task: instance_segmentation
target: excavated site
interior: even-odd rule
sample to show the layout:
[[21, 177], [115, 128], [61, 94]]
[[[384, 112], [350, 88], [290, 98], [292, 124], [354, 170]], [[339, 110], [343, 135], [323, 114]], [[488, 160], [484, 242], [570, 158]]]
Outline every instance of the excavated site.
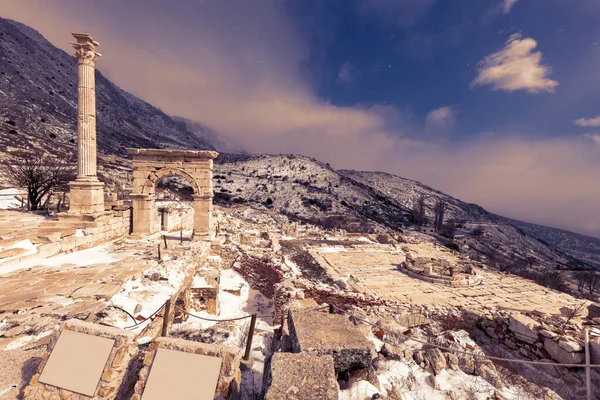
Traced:
[[[129, 158], [112, 178], [127, 190], [119, 191], [97, 178], [94, 65], [98, 43], [87, 34], [72, 34], [79, 68], [77, 174], [59, 204], [50, 204], [42, 211], [26, 211], [30, 199], [9, 190], [0, 198], [0, 399], [54, 400], [108, 399], [269, 399], [270, 400], [452, 399], [585, 399], [587, 391], [600, 397], [600, 308], [591, 300], [585, 301], [490, 267], [489, 257], [473, 257], [468, 248], [486, 239], [463, 238], [461, 246], [422, 232], [424, 228], [403, 223], [401, 230], [384, 225], [381, 213], [369, 208], [367, 199], [383, 198], [367, 186], [338, 175], [338, 183], [327, 182], [327, 189], [317, 187], [317, 178], [302, 165], [286, 199], [291, 211], [275, 211], [272, 198], [250, 205], [233, 199], [227, 205], [212, 205], [217, 182], [222, 202], [241, 192], [247, 200], [267, 191], [267, 183], [250, 182], [250, 177], [234, 179], [248, 166], [241, 158], [219, 165], [221, 176], [213, 176], [214, 150], [128, 148]], [[346, 222], [355, 227], [355, 233], [340, 228], [324, 229], [324, 224], [336, 222], [331, 203], [298, 195], [333, 194], [336, 187], [349, 188], [351, 195], [335, 204], [338, 221], [342, 210], [358, 210]], [[270, 176], [278, 170], [269, 163], [267, 171], [252, 170], [270, 183], [268, 194], [275, 198], [275, 182], [282, 188], [289, 176]], [[387, 200], [384, 214], [404, 223], [401, 207]], [[174, 176], [189, 188], [184, 197], [177, 190], [163, 190]], [[278, 160], [292, 171], [301, 160]], [[556, 260], [554, 251], [536, 244]], [[292, 211], [302, 205], [305, 214]]]
[[[591, 317], [576, 299], [518, 277], [496, 273], [420, 233], [362, 235], [298, 224], [279, 214], [247, 207], [213, 209], [214, 240], [191, 240], [191, 218], [185, 218], [187, 207], [171, 208], [169, 219], [180, 218], [171, 228], [133, 240], [127, 231], [96, 243], [100, 222], [77, 228], [45, 216], [13, 210], [1, 211], [0, 295], [2, 398], [89, 398], [37, 381], [60, 332], [68, 329], [125, 338], [125, 360], [113, 360], [114, 368], [103, 373], [95, 398], [141, 398], [156, 348], [166, 348], [224, 357], [216, 394], [219, 398], [266, 399], [464, 399], [580, 398], [585, 395], [583, 329], [600, 325], [600, 319]], [[600, 339], [591, 337], [591, 363], [600, 363]], [[251, 315], [257, 314], [248, 360], [244, 360]], [[171, 301], [167, 324], [163, 325], [165, 300]], [[540, 364], [518, 363], [488, 357], [544, 363]], [[592, 381], [596, 387], [600, 377], [592, 369]]]

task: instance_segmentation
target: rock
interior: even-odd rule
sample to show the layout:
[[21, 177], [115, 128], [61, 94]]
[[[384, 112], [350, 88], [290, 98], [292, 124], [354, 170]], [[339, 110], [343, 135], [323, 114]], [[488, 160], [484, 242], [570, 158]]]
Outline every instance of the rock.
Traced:
[[551, 331], [545, 329], [541, 329], [539, 332], [542, 336], [550, 338], [555, 338], [559, 335]]
[[265, 399], [270, 400], [288, 399], [305, 400], [321, 399], [326, 400], [337, 400], [339, 388], [334, 370], [334, 361], [332, 355], [324, 355], [320, 356], [303, 353], [274, 353], [270, 363], [270, 371], [266, 373], [267, 377], [266, 384], [268, 388]]
[[583, 351], [583, 346], [579, 343], [571, 340], [565, 339], [561, 340], [559, 340], [558, 345], [565, 350], [569, 352], [578, 352]]
[[440, 349], [436, 348], [430, 348], [425, 351], [424, 357], [432, 368], [436, 375], [446, 368], [446, 359], [444, 355]]
[[21, 325], [17, 325], [9, 329], [4, 333], [3, 337], [8, 338], [13, 338], [20, 335], [25, 333], [25, 326]]
[[488, 382], [498, 389], [503, 387], [503, 384], [497, 373], [493, 367], [493, 366], [487, 364], [483, 364], [476, 370], [476, 374], [480, 376]]
[[579, 364], [583, 362], [585, 357], [583, 353], [578, 353], [570, 352], [561, 347], [558, 343], [553, 340], [549, 338], [545, 338], [544, 343], [544, 348], [552, 358], [560, 363], [573, 364]]
[[588, 307], [588, 313], [587, 318], [590, 319], [596, 318], [600, 318], [600, 306], [594, 304], [590, 304]]
[[475, 371], [475, 367], [474, 362], [472, 357], [468, 355], [459, 355], [458, 358], [458, 365], [460, 369], [464, 372], [468, 374], [474, 374]]
[[600, 364], [600, 337], [591, 337], [589, 342], [591, 359], [591, 363], [596, 364]]
[[447, 363], [448, 366], [453, 369], [459, 369], [459, 361], [457, 356], [453, 353], [446, 353]]
[[507, 338], [507, 339], [504, 340], [504, 344], [509, 348], [513, 350], [516, 350], [517, 348], [516, 344], [511, 340]]
[[386, 337], [392, 338], [396, 341], [404, 341], [405, 339], [401, 334], [408, 329], [407, 326], [401, 324], [392, 319], [383, 319], [376, 322], [377, 327], [373, 328], [380, 331], [374, 333], [378, 338], [381, 334], [380, 340]]
[[318, 355], [331, 354], [333, 357], [336, 371], [345, 371], [354, 368], [366, 368], [370, 366], [372, 360], [376, 355], [374, 345], [366, 339], [362, 332], [348, 320], [346, 316], [313, 311], [294, 311], [289, 313], [288, 324], [293, 351], [296, 353], [305, 352]]
[[385, 343], [382, 348], [381, 353], [387, 357], [391, 359], [398, 360], [405, 358], [405, 349], [402, 347], [393, 345], [389, 343]]
[[499, 338], [498, 337], [495, 332], [493, 327], [487, 327], [486, 330], [487, 335], [495, 339]]
[[509, 328], [517, 338], [531, 344], [535, 343], [538, 339], [538, 335], [537, 330], [540, 325], [534, 320], [521, 314], [512, 313], [509, 319]]

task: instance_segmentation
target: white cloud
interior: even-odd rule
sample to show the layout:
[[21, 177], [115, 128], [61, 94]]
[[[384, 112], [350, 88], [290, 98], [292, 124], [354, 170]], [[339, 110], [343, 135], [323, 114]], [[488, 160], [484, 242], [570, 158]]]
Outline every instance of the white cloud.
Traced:
[[600, 133], [587, 133], [583, 136], [593, 141], [596, 145], [600, 147]]
[[437, 109], [433, 110], [427, 114], [426, 119], [426, 125], [430, 126], [445, 127], [449, 127], [453, 125], [455, 121], [455, 114], [451, 107], [445, 106]]
[[471, 82], [471, 87], [479, 85], [492, 85], [492, 90], [502, 90], [510, 92], [523, 89], [530, 93], [547, 92], [553, 92], [558, 82], [548, 78], [551, 68], [540, 63], [542, 55], [540, 51], [534, 52], [538, 42], [531, 38], [523, 38], [519, 33], [510, 36], [504, 47], [500, 51], [490, 54], [479, 63], [479, 75]]
[[595, 127], [600, 126], [600, 116], [596, 116], [598, 117], [588, 119], [584, 118], [581, 118], [574, 120], [574, 123], [579, 126], [586, 127]]
[[518, 0], [504, 0], [503, 3], [503, 10], [505, 14], [508, 14], [517, 1]]

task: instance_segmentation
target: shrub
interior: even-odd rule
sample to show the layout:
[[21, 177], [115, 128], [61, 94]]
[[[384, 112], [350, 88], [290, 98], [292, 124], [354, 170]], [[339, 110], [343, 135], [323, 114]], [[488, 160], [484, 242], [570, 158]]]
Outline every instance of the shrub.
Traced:
[[460, 251], [459, 247], [456, 243], [452, 242], [450, 242], [445, 244], [445, 247], [458, 252], [459, 251]]

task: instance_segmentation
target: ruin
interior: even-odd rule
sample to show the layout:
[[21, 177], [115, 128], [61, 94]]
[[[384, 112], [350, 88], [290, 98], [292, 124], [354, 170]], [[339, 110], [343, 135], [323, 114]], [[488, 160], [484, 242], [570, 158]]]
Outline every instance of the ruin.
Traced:
[[104, 211], [104, 184], [98, 180], [97, 173], [96, 114], [95, 83], [95, 64], [100, 54], [95, 50], [99, 44], [89, 34], [73, 33], [72, 35], [77, 39], [77, 43], [69, 43], [76, 50], [75, 55], [78, 61], [78, 84], [77, 125], [78, 151], [77, 176], [75, 180], [69, 183], [70, 193], [70, 201], [69, 214], [89, 214], [100, 213]]
[[169, 176], [178, 176], [188, 181], [193, 188], [194, 213], [193, 238], [208, 240], [212, 237], [212, 177], [213, 159], [217, 157], [219, 153], [212, 151], [185, 150], [136, 149], [128, 149], [128, 153], [132, 155], [133, 179], [131, 199], [133, 208], [133, 235], [138, 237], [158, 232], [161, 224], [157, 221], [156, 198], [156, 185], [162, 179]]

